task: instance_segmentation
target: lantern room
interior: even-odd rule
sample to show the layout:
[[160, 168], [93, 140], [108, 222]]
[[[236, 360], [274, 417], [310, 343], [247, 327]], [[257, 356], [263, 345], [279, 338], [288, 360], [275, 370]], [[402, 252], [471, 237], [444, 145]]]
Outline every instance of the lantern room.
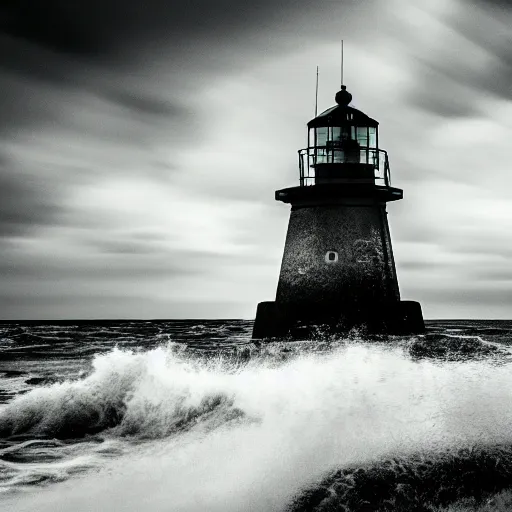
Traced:
[[332, 183], [361, 183], [390, 186], [388, 157], [386, 151], [379, 149], [378, 142], [378, 122], [365, 114], [349, 105], [353, 97], [343, 85], [335, 98], [337, 104], [323, 112], [308, 123], [308, 147], [299, 151], [300, 181], [301, 186]]

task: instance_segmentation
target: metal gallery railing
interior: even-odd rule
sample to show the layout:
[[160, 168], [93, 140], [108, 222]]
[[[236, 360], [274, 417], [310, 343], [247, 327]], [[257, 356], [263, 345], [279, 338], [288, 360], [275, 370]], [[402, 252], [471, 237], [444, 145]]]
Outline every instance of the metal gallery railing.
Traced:
[[[299, 161], [300, 185], [303, 186], [315, 185], [317, 176], [316, 169], [326, 164], [368, 164], [373, 167], [375, 184], [389, 187], [391, 183], [388, 156], [386, 151], [380, 149], [365, 147], [347, 150], [338, 147], [328, 146], [313, 146], [299, 150]], [[350, 167], [357, 169], [354, 165]]]

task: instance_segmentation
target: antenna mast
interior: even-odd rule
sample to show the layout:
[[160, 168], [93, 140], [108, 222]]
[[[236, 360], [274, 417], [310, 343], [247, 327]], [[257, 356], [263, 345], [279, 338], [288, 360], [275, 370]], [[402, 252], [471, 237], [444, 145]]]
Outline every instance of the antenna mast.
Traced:
[[341, 43], [341, 86], [345, 85], [344, 84], [344, 41], [342, 38]]
[[318, 109], [318, 96], [319, 78], [319, 68], [317, 65], [316, 72], [316, 85], [315, 104], [315, 118], [317, 117]]

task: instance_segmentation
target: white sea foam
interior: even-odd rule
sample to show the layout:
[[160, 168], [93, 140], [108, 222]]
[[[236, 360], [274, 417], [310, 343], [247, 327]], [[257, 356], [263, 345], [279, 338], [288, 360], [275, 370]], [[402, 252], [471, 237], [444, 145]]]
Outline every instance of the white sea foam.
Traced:
[[[115, 410], [119, 420], [103, 433], [111, 439], [126, 435], [127, 453], [118, 459], [105, 461], [99, 474], [87, 474], [38, 492], [37, 498], [31, 495], [9, 498], [7, 504], [15, 511], [181, 511], [281, 511], [299, 490], [316, 482], [332, 467], [377, 460], [388, 455], [404, 455], [422, 450], [436, 450], [472, 443], [512, 442], [510, 427], [512, 416], [512, 374], [508, 365], [495, 366], [489, 362], [441, 363], [426, 361], [413, 362], [401, 348], [351, 343], [324, 354], [301, 353], [281, 364], [260, 358], [240, 367], [219, 359], [203, 362], [191, 360], [167, 347], [136, 354], [117, 350], [95, 359], [93, 372], [84, 380], [45, 387], [15, 400], [2, 414], [13, 426], [52, 429], [75, 417], [103, 418]], [[96, 416], [84, 415], [80, 410], [97, 410]], [[143, 443], [133, 441], [141, 438], [153, 439]]]

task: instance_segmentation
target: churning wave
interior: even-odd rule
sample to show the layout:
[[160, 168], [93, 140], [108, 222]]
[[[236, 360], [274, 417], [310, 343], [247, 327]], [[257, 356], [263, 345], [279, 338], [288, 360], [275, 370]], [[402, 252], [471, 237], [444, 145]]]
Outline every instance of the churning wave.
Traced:
[[[54, 481], [71, 476], [65, 464], [81, 469], [95, 467], [100, 473], [61, 490], [47, 504], [38, 502], [37, 510], [53, 510], [56, 500], [70, 510], [85, 511], [91, 508], [91, 492], [102, 510], [200, 511], [357, 510], [429, 510], [430, 504], [445, 504], [463, 496], [505, 488], [512, 475], [512, 405], [508, 350], [479, 339], [435, 334], [387, 343], [367, 343], [358, 339], [266, 345], [243, 350], [232, 356], [218, 354], [199, 359], [176, 344], [141, 352], [117, 349], [95, 357], [87, 377], [40, 387], [14, 399], [0, 410], [0, 436], [14, 441], [0, 452], [0, 463], [14, 474], [31, 452], [62, 454], [61, 460], [45, 462], [44, 471], [55, 470]], [[108, 490], [99, 483], [108, 465]], [[18, 510], [30, 510], [34, 502], [19, 503]], [[110, 457], [110, 463], [101, 462], [102, 450]]]
[[439, 453], [419, 453], [403, 457], [399, 455], [385, 460], [336, 470], [324, 478], [322, 482], [301, 493], [288, 508], [288, 512], [313, 511], [321, 512], [355, 510], [391, 512], [396, 511], [405, 512], [413, 510], [419, 512], [429, 512], [456, 502], [471, 498], [477, 503], [492, 494], [511, 487], [512, 467], [512, 444], [474, 446], [463, 448], [449, 448]]
[[109, 353], [94, 358], [90, 375], [80, 380], [64, 382], [37, 388], [14, 400], [0, 412], [0, 438], [19, 435], [63, 439], [74, 439], [107, 431], [112, 435], [128, 435], [149, 438], [163, 437], [203, 422], [223, 423], [243, 415], [242, 411], [233, 405], [235, 392], [229, 370], [220, 371], [222, 360], [214, 360], [202, 365], [196, 361], [178, 356], [178, 352], [169, 346], [138, 353], [131, 351], [115, 349]]

